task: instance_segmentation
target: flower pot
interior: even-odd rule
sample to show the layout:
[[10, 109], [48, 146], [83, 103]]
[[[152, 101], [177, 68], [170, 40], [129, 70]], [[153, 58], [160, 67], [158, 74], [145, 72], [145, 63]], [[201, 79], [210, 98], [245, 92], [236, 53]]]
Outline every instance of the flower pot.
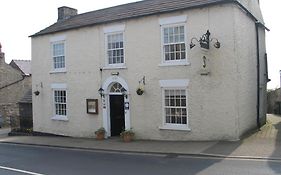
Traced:
[[34, 93], [37, 97], [40, 93], [39, 91], [35, 91]]
[[133, 135], [128, 134], [123, 136], [123, 141], [126, 142], [131, 142], [133, 139]]
[[99, 140], [104, 140], [105, 134], [103, 133], [96, 133], [96, 139]]
[[142, 95], [144, 92], [144, 90], [143, 90], [139, 88], [138, 88], [136, 92], [138, 95]]

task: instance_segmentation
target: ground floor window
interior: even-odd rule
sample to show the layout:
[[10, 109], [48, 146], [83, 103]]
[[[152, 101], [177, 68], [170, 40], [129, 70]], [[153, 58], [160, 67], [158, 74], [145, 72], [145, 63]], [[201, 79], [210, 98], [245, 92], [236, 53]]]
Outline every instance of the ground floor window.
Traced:
[[162, 89], [162, 103], [163, 119], [162, 126], [158, 127], [161, 129], [176, 130], [184, 130], [188, 131], [190, 130], [189, 126], [188, 105], [188, 88], [189, 80], [187, 79], [172, 79], [170, 80], [161, 80], [159, 81], [161, 89]]
[[187, 117], [186, 94], [186, 90], [182, 89], [164, 89], [164, 105], [165, 119], [165, 123], [168, 124], [182, 124], [186, 125], [187, 123]]
[[66, 94], [66, 90], [54, 90], [54, 96], [55, 110], [55, 114], [61, 116], [67, 116], [67, 111]]
[[55, 120], [62, 120], [66, 121], [68, 120], [67, 115], [67, 85], [65, 84], [52, 84], [52, 88], [53, 108], [53, 115], [52, 119]]

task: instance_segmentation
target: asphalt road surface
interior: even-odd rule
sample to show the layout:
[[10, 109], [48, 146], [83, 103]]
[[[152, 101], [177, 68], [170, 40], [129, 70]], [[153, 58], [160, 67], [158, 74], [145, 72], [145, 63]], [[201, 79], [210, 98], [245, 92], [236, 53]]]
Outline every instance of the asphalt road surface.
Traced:
[[181, 156], [173, 155], [158, 155], [142, 154], [126, 153], [106, 152], [68, 149], [44, 147], [16, 145], [12, 144], [0, 144], [0, 175], [196, 175], [269, 175], [281, 174], [281, 161], [256, 160], [242, 159], [227, 159], [200, 157]]

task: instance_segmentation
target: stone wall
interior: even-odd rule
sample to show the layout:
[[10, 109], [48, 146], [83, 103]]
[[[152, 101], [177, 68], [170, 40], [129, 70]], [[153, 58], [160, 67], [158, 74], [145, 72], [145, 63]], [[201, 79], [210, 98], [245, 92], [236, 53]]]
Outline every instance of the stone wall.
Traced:
[[20, 78], [18, 82], [2, 89], [0, 88], [0, 104], [3, 103], [18, 103], [19, 101], [25, 94], [30, 88], [31, 90], [31, 77], [27, 76], [23, 76], [25, 77]]
[[3, 123], [1, 123], [2, 127], [6, 127], [11, 126], [11, 128], [16, 128], [18, 127], [20, 122], [19, 119], [19, 108], [18, 104], [12, 103], [5, 103], [7, 104], [0, 103], [0, 113], [2, 117], [2, 119], [1, 119]]
[[3, 119], [3, 125], [6, 126], [11, 126], [13, 128], [19, 127], [19, 107], [18, 103], [20, 100], [31, 87], [31, 76], [24, 76], [21, 71], [17, 70], [13, 68], [9, 65], [5, 63], [5, 54], [2, 52], [1, 47], [1, 43], [0, 46], [0, 113]]
[[281, 108], [280, 110], [281, 106], [280, 107], [281, 99], [281, 89], [279, 88], [277, 89], [272, 91], [268, 91], [267, 94], [267, 99], [268, 103], [267, 108], [267, 113], [274, 114], [281, 114]]

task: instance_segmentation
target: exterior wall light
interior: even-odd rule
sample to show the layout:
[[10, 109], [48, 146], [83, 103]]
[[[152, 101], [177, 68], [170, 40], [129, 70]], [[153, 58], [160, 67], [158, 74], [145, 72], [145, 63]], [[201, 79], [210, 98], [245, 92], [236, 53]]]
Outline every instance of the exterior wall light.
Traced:
[[122, 94], [127, 100], [128, 96], [127, 91], [125, 88], [124, 91], [123, 90]]
[[218, 40], [219, 39], [214, 38], [210, 39], [211, 32], [210, 34], [209, 30], [207, 30], [207, 32], [201, 36], [199, 40], [195, 37], [194, 37], [191, 39], [190, 48], [191, 49], [196, 46], [193, 42], [194, 40], [198, 42], [199, 42], [199, 43], [201, 47], [201, 48], [206, 49], [208, 50], [210, 47], [210, 43], [214, 40], [216, 40], [215, 44], [214, 45], [215, 48], [219, 49], [221, 45], [221, 44]]
[[104, 89], [102, 88], [101, 87], [98, 91], [101, 97], [104, 97]]

